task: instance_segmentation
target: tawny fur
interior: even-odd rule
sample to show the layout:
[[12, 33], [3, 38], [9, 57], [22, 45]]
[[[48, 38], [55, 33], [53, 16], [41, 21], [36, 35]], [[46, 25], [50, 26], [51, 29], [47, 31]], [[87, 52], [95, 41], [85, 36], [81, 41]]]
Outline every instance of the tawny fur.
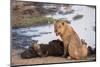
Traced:
[[56, 22], [55, 20], [54, 29], [54, 30], [57, 36], [59, 35], [63, 41], [64, 45], [64, 54], [65, 56], [66, 52], [69, 52], [70, 57], [74, 59], [77, 59], [78, 60], [82, 58], [86, 58], [87, 56], [87, 49], [86, 45], [82, 45], [82, 43], [78, 35], [72, 27], [67, 23], [69, 21], [64, 21], [60, 20], [62, 21], [58, 20]]

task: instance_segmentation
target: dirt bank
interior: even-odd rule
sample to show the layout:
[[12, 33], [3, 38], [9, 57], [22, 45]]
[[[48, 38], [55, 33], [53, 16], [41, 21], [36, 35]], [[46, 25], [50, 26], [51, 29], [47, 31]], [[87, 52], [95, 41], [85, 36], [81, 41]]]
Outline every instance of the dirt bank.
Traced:
[[23, 49], [17, 49], [19, 50], [15, 49], [12, 49], [11, 52], [11, 63], [12, 67], [14, 65], [25, 65], [38, 64], [42, 64], [55, 63], [60, 63], [67, 62], [65, 63], [70, 62], [74, 62], [87, 61], [91, 61], [95, 60], [95, 57], [88, 57], [88, 59], [86, 60], [69, 60], [63, 57], [52, 57], [54, 56], [42, 57], [43, 58], [39, 57], [30, 59], [23, 59], [20, 57], [20, 53], [24, 51]]

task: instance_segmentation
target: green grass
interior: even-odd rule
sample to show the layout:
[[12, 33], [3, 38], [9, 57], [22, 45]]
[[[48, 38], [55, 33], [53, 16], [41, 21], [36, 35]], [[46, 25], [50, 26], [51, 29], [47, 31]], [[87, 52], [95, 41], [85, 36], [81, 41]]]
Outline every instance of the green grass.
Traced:
[[48, 24], [48, 20], [50, 23], [54, 23], [53, 22], [54, 19], [50, 17], [39, 16], [29, 17], [19, 17], [21, 16], [17, 17], [19, 16], [16, 16], [12, 17], [12, 23], [11, 23], [13, 28], [18, 28], [27, 27], [31, 26], [38, 25]]

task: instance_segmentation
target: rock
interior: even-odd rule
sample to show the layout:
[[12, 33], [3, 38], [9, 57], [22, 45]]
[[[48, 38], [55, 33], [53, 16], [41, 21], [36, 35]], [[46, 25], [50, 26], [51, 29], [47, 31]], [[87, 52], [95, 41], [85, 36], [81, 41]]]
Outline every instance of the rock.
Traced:
[[82, 18], [84, 16], [79, 14], [78, 14], [72, 18], [74, 19], [72, 20], [77, 20]]
[[29, 48], [25, 50], [25, 51], [21, 53], [21, 58], [26, 59], [32, 58], [35, 57], [39, 57], [39, 55], [35, 52], [37, 51], [33, 51], [35, 50], [31, 47], [29, 47]]

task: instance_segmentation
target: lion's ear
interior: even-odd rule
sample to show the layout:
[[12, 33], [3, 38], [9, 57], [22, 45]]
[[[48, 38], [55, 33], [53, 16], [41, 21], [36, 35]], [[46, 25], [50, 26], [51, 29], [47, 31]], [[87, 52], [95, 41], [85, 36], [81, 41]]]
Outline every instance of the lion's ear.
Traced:
[[64, 25], [64, 22], [62, 22], [62, 25]]

